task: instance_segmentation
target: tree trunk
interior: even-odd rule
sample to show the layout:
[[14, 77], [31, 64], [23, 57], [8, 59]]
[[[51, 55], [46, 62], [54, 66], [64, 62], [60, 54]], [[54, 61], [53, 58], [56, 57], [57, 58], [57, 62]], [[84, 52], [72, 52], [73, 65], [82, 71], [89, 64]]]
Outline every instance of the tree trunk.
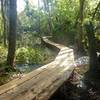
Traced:
[[85, 52], [84, 47], [82, 42], [83, 38], [83, 25], [84, 11], [84, 6], [85, 0], [79, 0], [80, 4], [79, 15], [77, 27], [77, 30], [78, 34], [76, 38], [77, 44], [77, 48], [78, 52], [79, 52], [84, 55]]
[[40, 0], [38, 0], [38, 15], [39, 13], [38, 20], [38, 30], [39, 36], [41, 36], [41, 32], [40, 23]]
[[89, 56], [90, 58], [89, 63], [90, 69], [89, 70], [89, 74], [90, 72], [92, 76], [93, 75], [97, 72], [99, 68], [98, 69], [99, 65], [98, 66], [99, 63], [98, 62], [96, 50], [96, 44], [94, 31], [94, 27], [92, 23], [93, 22], [89, 22], [89, 23], [85, 25], [88, 39], [89, 51]]
[[49, 6], [48, 2], [49, 4], [48, 0], [43, 0], [46, 13], [47, 21], [48, 23], [47, 28], [49, 29], [47, 29], [50, 35], [52, 35], [52, 27], [51, 18]]
[[14, 57], [15, 53], [16, 41], [16, 19], [17, 15], [16, 6], [16, 2], [18, 1], [14, 0], [9, 0], [9, 28], [8, 41], [8, 50], [7, 63], [8, 65], [13, 66], [14, 64]]
[[3, 20], [3, 40], [5, 41], [3, 41], [5, 48], [7, 45], [7, 20], [6, 11], [7, 3], [6, 5], [6, 0], [1, 0], [1, 12]]

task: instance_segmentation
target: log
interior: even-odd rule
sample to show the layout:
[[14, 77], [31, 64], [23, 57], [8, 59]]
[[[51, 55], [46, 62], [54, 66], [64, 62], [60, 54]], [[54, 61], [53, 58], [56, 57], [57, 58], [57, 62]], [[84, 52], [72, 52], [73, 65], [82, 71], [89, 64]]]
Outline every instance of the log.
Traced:
[[59, 49], [59, 52], [57, 56], [54, 61], [35, 70], [22, 77], [21, 79], [18, 78], [9, 82], [10, 83], [5, 84], [2, 86], [0, 86], [0, 100], [48, 100], [63, 83], [69, 78], [71, 74], [74, 69], [74, 57], [73, 50], [69, 48], [64, 46], [50, 41], [45, 37], [43, 37], [43, 40], [46, 44], [51, 45]]

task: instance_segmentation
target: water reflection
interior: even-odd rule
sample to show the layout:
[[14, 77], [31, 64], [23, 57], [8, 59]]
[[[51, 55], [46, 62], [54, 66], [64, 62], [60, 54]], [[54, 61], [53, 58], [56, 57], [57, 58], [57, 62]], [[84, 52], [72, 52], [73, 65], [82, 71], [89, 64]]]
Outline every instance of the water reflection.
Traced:
[[22, 72], [29, 72], [38, 68], [42, 66], [42, 64], [17, 64], [16, 67], [18, 69]]

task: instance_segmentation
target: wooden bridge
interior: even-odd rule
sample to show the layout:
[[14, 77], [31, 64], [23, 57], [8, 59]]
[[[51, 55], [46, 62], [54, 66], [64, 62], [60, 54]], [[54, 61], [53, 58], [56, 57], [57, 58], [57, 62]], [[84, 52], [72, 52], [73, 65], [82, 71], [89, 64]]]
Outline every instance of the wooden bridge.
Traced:
[[69, 78], [71, 74], [74, 69], [74, 59], [73, 50], [69, 48], [59, 44], [57, 44], [48, 40], [46, 37], [43, 37], [43, 41], [47, 46], [49, 45], [53, 47], [58, 50], [59, 50], [58, 54], [54, 61], [35, 70], [31, 72], [24, 76], [20, 79], [19, 78], [12, 81], [0, 87], [0, 100], [48, 100], [55, 91]]

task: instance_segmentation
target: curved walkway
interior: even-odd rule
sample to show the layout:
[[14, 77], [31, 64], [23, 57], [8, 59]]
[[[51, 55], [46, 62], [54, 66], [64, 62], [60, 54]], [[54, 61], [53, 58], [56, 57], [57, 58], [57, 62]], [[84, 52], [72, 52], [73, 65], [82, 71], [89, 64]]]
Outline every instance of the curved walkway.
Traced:
[[0, 100], [48, 100], [53, 93], [68, 79], [74, 69], [74, 59], [73, 50], [69, 48], [59, 44], [57, 44], [48, 40], [46, 37], [43, 37], [43, 40], [46, 45], [51, 45], [59, 49], [59, 52], [57, 56], [54, 61], [35, 70], [31, 72], [25, 76], [24, 76], [20, 79], [16, 79], [0, 87]]

